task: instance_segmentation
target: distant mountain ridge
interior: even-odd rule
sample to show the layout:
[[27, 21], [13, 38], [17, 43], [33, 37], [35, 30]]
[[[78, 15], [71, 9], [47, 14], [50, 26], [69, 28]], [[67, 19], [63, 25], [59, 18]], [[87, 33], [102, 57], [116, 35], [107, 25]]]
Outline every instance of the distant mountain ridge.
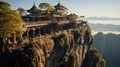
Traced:
[[120, 32], [120, 25], [107, 24], [91, 24], [93, 23], [89, 24], [92, 30], [95, 31], [116, 31]]
[[120, 55], [120, 34], [116, 35], [117, 34], [108, 33], [110, 34], [104, 34], [101, 32], [97, 34], [94, 36], [94, 38], [93, 47], [97, 47], [102, 55], [103, 55], [107, 62], [107, 67], [120, 67], [120, 63], [119, 65], [120, 57], [119, 59]]
[[120, 18], [116, 18], [104, 17], [98, 17], [94, 16], [96, 17], [87, 17], [86, 20], [120, 20]]

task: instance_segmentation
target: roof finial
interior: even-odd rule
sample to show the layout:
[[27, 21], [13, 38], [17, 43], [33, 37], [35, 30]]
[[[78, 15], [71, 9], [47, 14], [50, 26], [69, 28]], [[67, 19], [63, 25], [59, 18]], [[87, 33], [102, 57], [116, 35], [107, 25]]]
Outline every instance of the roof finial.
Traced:
[[34, 4], [35, 6], [35, 1]]

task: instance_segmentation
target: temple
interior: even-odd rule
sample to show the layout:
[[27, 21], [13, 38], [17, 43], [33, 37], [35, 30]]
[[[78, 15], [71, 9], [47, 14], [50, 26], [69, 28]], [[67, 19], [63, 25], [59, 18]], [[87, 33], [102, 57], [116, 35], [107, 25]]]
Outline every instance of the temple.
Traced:
[[67, 15], [68, 13], [68, 9], [59, 2], [55, 7], [54, 5], [55, 9], [55, 13], [63, 15]]
[[23, 28], [23, 29], [25, 33], [23, 35], [23, 39], [27, 38], [29, 39], [25, 39], [31, 41], [31, 39], [35, 38], [33, 39], [46, 35], [44, 36], [48, 35], [48, 36], [50, 35], [51, 37], [61, 33], [64, 31], [70, 32], [75, 31], [81, 28], [81, 26], [87, 26], [88, 21], [87, 23], [87, 21], [79, 20], [74, 19], [74, 18], [73, 14], [68, 15], [68, 9], [59, 2], [58, 4], [54, 6], [54, 10], [49, 13], [48, 14], [46, 10], [41, 10], [37, 8], [35, 4], [28, 10], [26, 11], [30, 14], [28, 14], [24, 16], [22, 16], [22, 18], [26, 23]]
[[47, 11], [38, 9], [35, 4], [33, 5], [31, 9], [27, 10], [27, 11], [29, 14], [25, 16], [22, 16], [23, 20], [26, 22], [45, 22], [43, 21], [48, 22], [46, 21], [52, 22], [50, 21], [55, 22], [57, 22], [61, 20], [66, 20], [66, 16], [64, 15], [67, 15], [68, 11], [68, 9], [59, 2], [55, 7], [54, 5], [54, 11], [51, 12], [51, 14], [48, 14]]

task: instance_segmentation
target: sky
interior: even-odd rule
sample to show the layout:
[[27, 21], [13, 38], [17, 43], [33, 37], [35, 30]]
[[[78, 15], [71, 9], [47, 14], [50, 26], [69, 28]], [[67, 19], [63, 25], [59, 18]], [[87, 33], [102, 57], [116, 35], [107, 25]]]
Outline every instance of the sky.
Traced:
[[71, 13], [75, 13], [80, 16], [83, 15], [86, 17], [95, 17], [93, 16], [100, 17], [107, 17], [116, 18], [120, 18], [120, 8], [119, 10], [120, 6], [120, 0], [2, 0], [0, 1], [5, 1], [11, 4], [12, 9], [18, 9], [16, 8], [21, 7], [25, 9], [30, 9], [33, 5], [35, 1], [35, 3], [37, 7], [40, 3], [45, 2], [49, 3], [53, 6], [57, 4], [59, 2], [63, 5], [68, 8], [70, 14]]

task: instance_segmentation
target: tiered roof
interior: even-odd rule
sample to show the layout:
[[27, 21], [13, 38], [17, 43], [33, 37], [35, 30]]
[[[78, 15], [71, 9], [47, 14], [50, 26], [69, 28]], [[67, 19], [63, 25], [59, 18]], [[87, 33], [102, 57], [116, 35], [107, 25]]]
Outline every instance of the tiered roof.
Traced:
[[30, 13], [36, 13], [40, 11], [35, 5], [35, 3], [32, 8], [28, 10], [26, 10]]
[[[47, 16], [47, 14], [44, 14], [44, 11], [42, 11], [36, 7], [35, 2], [31, 9], [27, 10], [28, 13], [30, 13], [28, 16], [31, 16], [31, 17], [43, 17], [43, 16]], [[53, 7], [55, 8], [55, 11], [53, 12], [53, 15], [54, 17], [63, 17], [63, 15], [61, 13], [63, 13], [66, 12], [66, 10], [69, 10], [59, 2], [57, 5]], [[62, 12], [60, 13], [60, 12]]]
[[61, 10], [69, 10], [59, 2], [56, 6], [54, 6], [57, 11], [58, 9]]

